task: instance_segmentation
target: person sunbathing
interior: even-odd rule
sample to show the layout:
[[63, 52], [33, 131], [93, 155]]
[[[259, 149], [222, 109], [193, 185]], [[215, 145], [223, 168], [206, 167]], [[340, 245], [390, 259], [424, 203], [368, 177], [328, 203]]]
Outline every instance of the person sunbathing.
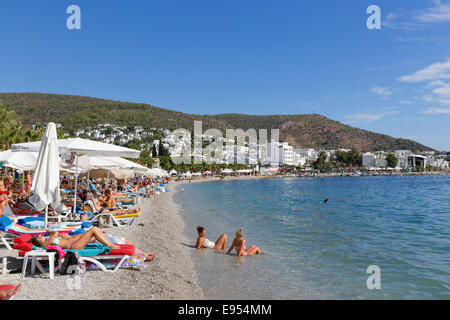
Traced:
[[227, 252], [227, 254], [231, 254], [230, 253], [234, 247], [235, 249], [238, 257], [243, 256], [249, 255], [260, 254], [261, 252], [260, 248], [259, 248], [254, 245], [251, 246], [247, 249], [245, 249], [246, 240], [243, 237], [243, 232], [240, 228], [236, 233], [236, 237], [233, 241], [231, 246]]
[[226, 248], [227, 239], [227, 235], [223, 234], [217, 239], [215, 243], [205, 238], [206, 233], [206, 229], [202, 226], [198, 226], [197, 228], [198, 236], [196, 246], [197, 249], [204, 248], [208, 248], [218, 250], [222, 250]]
[[[49, 234], [49, 237], [45, 237], [41, 235], [32, 237], [29, 242], [38, 247], [46, 248], [51, 245], [61, 247], [59, 248], [73, 250], [71, 249], [81, 250], [85, 248], [87, 244], [97, 241], [112, 249], [117, 249], [121, 248], [116, 244], [132, 244], [127, 238], [110, 235], [103, 232], [95, 226], [82, 234], [70, 236], [65, 233], [59, 233], [55, 231], [47, 230]], [[136, 248], [134, 253], [142, 255], [146, 258], [145, 261], [152, 261], [156, 256], [151, 252], [145, 252]]]
[[50, 237], [45, 237], [41, 235], [33, 236], [29, 241], [34, 245], [39, 247], [46, 248], [51, 245], [60, 247], [63, 249], [84, 249], [87, 244], [91, 242], [93, 238], [106, 246], [111, 249], [119, 249], [120, 247], [116, 245], [111, 242], [106, 238], [105, 234], [96, 227], [93, 227], [87, 231], [80, 236], [76, 238], [71, 238], [55, 231], [48, 231]]
[[112, 213], [110, 214], [115, 215], [134, 214], [140, 212], [140, 208], [138, 207], [134, 209], [120, 210], [113, 210], [102, 205], [101, 201], [99, 199], [95, 198], [93, 194], [89, 193], [87, 197], [87, 200], [91, 200], [94, 206], [95, 213]]

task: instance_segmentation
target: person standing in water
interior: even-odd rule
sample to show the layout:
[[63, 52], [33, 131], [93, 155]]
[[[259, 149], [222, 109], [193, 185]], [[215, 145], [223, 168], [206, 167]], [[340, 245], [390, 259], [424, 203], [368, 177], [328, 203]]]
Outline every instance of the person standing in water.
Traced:
[[206, 233], [206, 229], [202, 226], [198, 226], [197, 228], [198, 236], [196, 246], [197, 249], [204, 248], [208, 248], [218, 250], [224, 250], [226, 247], [227, 239], [227, 235], [223, 234], [217, 239], [215, 243], [205, 238]]
[[249, 255], [260, 254], [261, 252], [260, 248], [255, 246], [255, 245], [250, 246], [248, 249], [245, 249], [246, 240], [243, 237], [243, 232], [240, 228], [236, 233], [236, 238], [233, 240], [232, 244], [227, 253], [230, 254], [230, 253], [234, 247], [236, 251], [236, 252], [239, 257]]

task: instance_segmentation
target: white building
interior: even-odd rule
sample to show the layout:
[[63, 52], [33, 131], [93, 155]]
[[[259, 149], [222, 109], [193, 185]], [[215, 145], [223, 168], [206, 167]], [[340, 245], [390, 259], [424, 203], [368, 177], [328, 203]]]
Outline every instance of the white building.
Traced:
[[275, 164], [294, 165], [294, 154], [293, 147], [288, 144], [288, 142], [269, 142], [266, 149], [267, 157], [265, 163], [268, 164]]

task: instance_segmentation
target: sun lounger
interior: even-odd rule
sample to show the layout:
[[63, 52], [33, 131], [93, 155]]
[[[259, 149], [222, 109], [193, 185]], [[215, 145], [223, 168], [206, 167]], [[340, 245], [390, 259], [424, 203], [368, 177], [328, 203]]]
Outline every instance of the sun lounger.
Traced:
[[121, 227], [131, 225], [135, 218], [139, 216], [140, 216], [141, 212], [133, 213], [118, 215], [113, 215], [113, 214], [109, 212], [105, 213], [101, 213], [96, 210], [94, 205], [91, 200], [87, 200], [84, 204], [88, 209], [92, 215], [89, 217], [89, 221], [92, 222], [98, 221], [98, 218], [102, 216], [110, 216], [113, 222], [116, 226]]
[[[83, 261], [92, 263], [99, 267], [99, 269], [105, 272], [116, 272], [124, 263], [129, 257], [135, 254], [135, 245], [123, 244], [118, 245], [120, 249], [110, 249], [102, 244], [98, 243], [89, 243], [83, 250], [63, 250], [66, 252], [71, 251], [79, 253]], [[30, 243], [26, 242], [31, 238], [25, 235], [14, 239], [14, 249], [19, 250], [19, 257], [25, 257], [27, 252], [36, 251], [43, 251], [43, 249], [34, 246]], [[117, 261], [113, 265], [101, 261]], [[38, 268], [43, 268], [38, 264], [37, 264]]]
[[[22, 235], [28, 235], [30, 236], [47, 234], [47, 230], [42, 228], [37, 228], [35, 229], [24, 226], [16, 222], [12, 222], [8, 217], [0, 217], [0, 242], [8, 248], [6, 249], [12, 250], [11, 241], [15, 238]], [[82, 225], [79, 223], [65, 223], [63, 224], [50, 224], [54, 227], [50, 229], [63, 233], [72, 233], [77, 230], [81, 228]], [[59, 226], [56, 228], [53, 226], [57, 225]]]

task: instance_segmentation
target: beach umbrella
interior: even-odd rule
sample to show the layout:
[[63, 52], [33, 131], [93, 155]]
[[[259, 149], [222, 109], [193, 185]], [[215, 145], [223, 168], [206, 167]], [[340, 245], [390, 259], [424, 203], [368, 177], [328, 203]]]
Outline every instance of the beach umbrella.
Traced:
[[3, 166], [23, 171], [28, 171], [35, 170], [36, 164], [38, 157], [38, 152], [23, 152], [17, 153], [10, 151], [12, 150], [9, 150], [1, 152], [0, 157], [0, 161], [4, 161]]
[[30, 202], [38, 211], [45, 210], [45, 228], [47, 228], [48, 216], [48, 205], [51, 205], [54, 210], [60, 205], [60, 181], [59, 160], [57, 144], [57, 135], [55, 123], [49, 123], [42, 139], [31, 189], [32, 196], [29, 199]]
[[154, 168], [150, 169], [145, 173], [153, 177], [165, 177], [169, 175], [168, 172], [159, 168]]
[[[140, 151], [102, 142], [78, 138], [69, 138], [57, 140], [57, 147], [61, 155], [65, 158], [69, 155], [74, 155], [75, 168], [75, 182], [74, 203], [73, 210], [76, 211], [76, 205], [78, 174], [78, 159], [80, 155], [112, 157], [116, 156], [116, 157], [139, 158]], [[32, 142], [16, 144], [13, 144], [12, 149], [13, 152], [35, 152], [40, 150], [40, 141]]]
[[[97, 141], [79, 138], [68, 138], [66, 139], [59, 139], [57, 142], [58, 149], [60, 154], [67, 153], [74, 153], [77, 155], [84, 155], [102, 157], [123, 157], [136, 159], [139, 158], [140, 151], [119, 146], [113, 144], [109, 144]], [[35, 142], [13, 144], [12, 149], [13, 152], [22, 152], [26, 151], [31, 152], [39, 152], [40, 144], [40, 140]]]
[[132, 170], [132, 171], [140, 173], [144, 173], [148, 172], [149, 168], [129, 160], [121, 158], [122, 157], [104, 157], [101, 159], [108, 159], [113, 162], [117, 164], [119, 168], [127, 170]]
[[134, 176], [134, 172], [133, 170], [121, 169], [94, 169], [89, 171], [89, 173], [90, 177], [95, 179], [100, 178], [105, 178], [124, 179], [128, 179]]

